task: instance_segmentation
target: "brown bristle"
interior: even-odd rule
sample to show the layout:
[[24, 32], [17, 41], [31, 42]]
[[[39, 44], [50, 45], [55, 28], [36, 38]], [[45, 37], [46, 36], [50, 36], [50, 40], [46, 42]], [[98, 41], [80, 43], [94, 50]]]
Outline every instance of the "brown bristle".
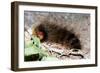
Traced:
[[81, 49], [81, 45], [80, 41], [76, 35], [72, 32], [67, 30], [67, 29], [61, 27], [63, 26], [59, 26], [55, 24], [47, 23], [42, 23], [36, 27], [35, 30], [37, 32], [43, 32], [44, 36], [44, 38], [40, 41], [44, 42], [45, 41], [46, 42], [47, 41], [61, 44], [65, 46], [69, 46], [70, 48]]

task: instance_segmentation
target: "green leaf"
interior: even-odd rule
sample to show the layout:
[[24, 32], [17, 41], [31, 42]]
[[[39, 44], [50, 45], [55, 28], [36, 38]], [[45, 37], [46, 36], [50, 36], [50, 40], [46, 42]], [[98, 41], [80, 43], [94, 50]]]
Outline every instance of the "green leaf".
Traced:
[[25, 42], [25, 56], [28, 56], [33, 54], [37, 54], [38, 53], [40, 57], [44, 57], [49, 56], [49, 54], [46, 50], [42, 49], [40, 45], [41, 45], [40, 40], [38, 37], [34, 36], [33, 35], [32, 40]]
[[41, 45], [40, 40], [38, 37], [35, 36], [31, 38], [34, 39], [32, 41], [34, 45], [35, 46], [39, 48], [40, 48], [40, 43]]
[[31, 40], [26, 42], [25, 43], [25, 48], [27, 48], [33, 46], [33, 42]]
[[37, 47], [33, 46], [31, 47], [25, 48], [25, 55], [27, 56], [28, 55], [40, 53], [40, 51]]

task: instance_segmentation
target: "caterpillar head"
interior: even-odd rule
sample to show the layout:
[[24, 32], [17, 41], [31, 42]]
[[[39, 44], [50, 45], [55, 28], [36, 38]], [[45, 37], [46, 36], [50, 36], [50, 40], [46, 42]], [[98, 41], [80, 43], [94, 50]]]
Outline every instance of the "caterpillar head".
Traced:
[[47, 38], [47, 33], [43, 26], [37, 26], [39, 27], [33, 28], [32, 33], [32, 35], [36, 35], [40, 40], [41, 41], [45, 41]]

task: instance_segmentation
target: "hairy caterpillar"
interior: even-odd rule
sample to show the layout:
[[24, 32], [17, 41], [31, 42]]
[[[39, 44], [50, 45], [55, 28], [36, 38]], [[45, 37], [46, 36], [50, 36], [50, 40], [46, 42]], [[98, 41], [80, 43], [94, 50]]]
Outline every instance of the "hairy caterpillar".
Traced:
[[36, 35], [41, 38], [41, 42], [45, 42], [43, 41], [47, 42], [46, 41], [53, 43], [51, 42], [56, 43], [57, 43], [61, 44], [66, 47], [68, 47], [76, 49], [81, 49], [81, 45], [80, 41], [76, 35], [71, 31], [67, 30], [67, 29], [62, 27], [62, 25], [60, 26], [52, 23], [45, 22], [41, 23], [38, 25], [37, 25], [33, 32], [33, 36], [34, 35], [34, 31], [36, 32], [35, 36]]

